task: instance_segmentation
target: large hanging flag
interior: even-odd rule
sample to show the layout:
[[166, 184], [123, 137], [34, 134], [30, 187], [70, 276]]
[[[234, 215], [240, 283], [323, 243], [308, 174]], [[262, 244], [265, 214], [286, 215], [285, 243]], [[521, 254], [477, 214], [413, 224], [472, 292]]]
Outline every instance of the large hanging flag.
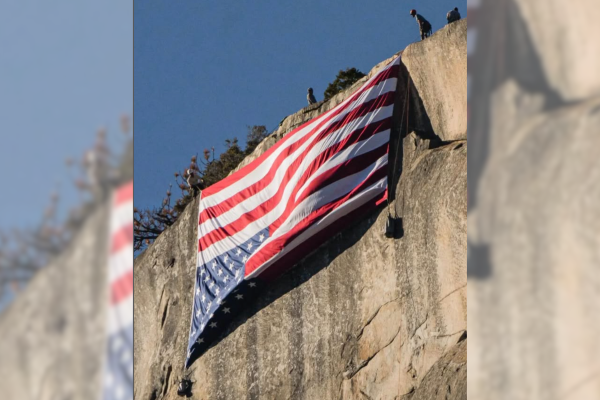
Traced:
[[388, 148], [400, 61], [399, 56], [338, 106], [292, 131], [266, 152], [248, 165], [202, 192], [199, 208], [198, 243], [198, 260], [186, 367], [212, 342], [228, 317], [233, 315], [249, 294], [264, 282], [276, 277], [323, 243], [357, 216], [371, 210], [387, 198], [387, 176]]
[[104, 372], [104, 378], [103, 400], [128, 400], [133, 399], [133, 181], [116, 190], [113, 199], [110, 222], [109, 266], [108, 270], [109, 286], [109, 305], [107, 315], [107, 351]]

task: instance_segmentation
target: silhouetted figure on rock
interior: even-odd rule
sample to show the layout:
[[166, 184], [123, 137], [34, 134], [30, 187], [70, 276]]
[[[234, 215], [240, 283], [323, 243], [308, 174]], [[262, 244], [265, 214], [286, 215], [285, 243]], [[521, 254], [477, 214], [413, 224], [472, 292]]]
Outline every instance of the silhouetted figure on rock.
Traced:
[[187, 172], [187, 182], [189, 186], [193, 191], [193, 196], [196, 196], [203, 188], [204, 190], [204, 181], [199, 175], [197, 171], [192, 169], [188, 169]]
[[457, 21], [461, 19], [461, 16], [459, 12], [457, 7], [455, 7], [455, 8], [447, 13], [447, 23], [449, 24], [453, 22]]
[[309, 105], [311, 105], [317, 103], [317, 101], [313, 94], [313, 90], [312, 88], [308, 88], [307, 100]]
[[410, 10], [410, 15], [414, 17], [419, 25], [421, 40], [423, 40], [428, 37], [431, 36], [432, 27], [430, 23], [414, 9]]

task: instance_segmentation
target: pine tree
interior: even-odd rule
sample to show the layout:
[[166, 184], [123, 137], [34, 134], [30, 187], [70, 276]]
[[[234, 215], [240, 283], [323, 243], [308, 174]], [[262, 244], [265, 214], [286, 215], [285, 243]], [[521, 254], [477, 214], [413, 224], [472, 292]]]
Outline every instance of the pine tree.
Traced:
[[359, 70], [355, 68], [348, 68], [345, 70], [340, 70], [337, 75], [335, 80], [329, 84], [327, 88], [324, 93], [324, 101], [328, 100], [334, 96], [338, 93], [348, 88], [366, 75]]

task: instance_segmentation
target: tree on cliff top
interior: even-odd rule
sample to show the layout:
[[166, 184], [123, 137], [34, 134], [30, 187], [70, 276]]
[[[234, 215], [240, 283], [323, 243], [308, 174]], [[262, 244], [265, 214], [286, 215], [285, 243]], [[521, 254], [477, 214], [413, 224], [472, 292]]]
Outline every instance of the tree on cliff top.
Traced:
[[[118, 157], [112, 152], [106, 140], [106, 132], [103, 128], [97, 132], [96, 141], [92, 148], [82, 154], [81, 159], [68, 158], [66, 162], [69, 178], [79, 193], [79, 202], [69, 210], [66, 217], [61, 217], [59, 211], [61, 191], [57, 189], [50, 197], [50, 201], [39, 222], [34, 227], [8, 230], [0, 227], [0, 300], [7, 289], [17, 292], [40, 270], [46, 266], [54, 258], [61, 254], [75, 236], [93, 209], [104, 200], [103, 196], [97, 196], [100, 188], [105, 196], [115, 187], [133, 178], [133, 143], [129, 118], [124, 115], [121, 119], [121, 130], [124, 137], [119, 144], [127, 149]], [[90, 163], [90, 153], [97, 155], [102, 154], [106, 156], [104, 162]]]
[[348, 88], [366, 75], [358, 69], [354, 68], [348, 68], [345, 70], [340, 70], [337, 75], [335, 80], [329, 84], [324, 93], [324, 100], [327, 101], [338, 93]]
[[259, 143], [269, 135], [265, 126], [253, 126], [248, 128], [245, 150], [240, 147], [237, 138], [225, 139], [226, 150], [215, 159], [214, 148], [203, 150], [203, 158], [200, 162], [199, 168], [197, 156], [193, 156], [189, 165], [182, 172], [178, 171], [174, 173], [177, 187], [181, 190], [181, 197], [172, 204], [172, 186], [171, 184], [160, 206], [141, 210], [134, 208], [134, 248], [136, 252], [142, 251], [149, 245], [168, 227], [174, 224], [189, 203], [193, 201], [193, 191], [186, 181], [188, 169], [196, 170], [202, 178], [206, 187], [211, 185], [223, 179], [240, 164], [247, 155], [251, 154]]

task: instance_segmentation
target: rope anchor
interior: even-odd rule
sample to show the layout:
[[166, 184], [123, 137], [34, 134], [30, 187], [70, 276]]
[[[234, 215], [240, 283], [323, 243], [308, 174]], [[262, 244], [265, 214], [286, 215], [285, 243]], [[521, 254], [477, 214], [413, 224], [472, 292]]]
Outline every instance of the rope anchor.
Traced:
[[193, 396], [191, 391], [193, 383], [190, 379], [182, 378], [178, 386], [177, 392], [178, 396], [183, 397], [189, 397]]

